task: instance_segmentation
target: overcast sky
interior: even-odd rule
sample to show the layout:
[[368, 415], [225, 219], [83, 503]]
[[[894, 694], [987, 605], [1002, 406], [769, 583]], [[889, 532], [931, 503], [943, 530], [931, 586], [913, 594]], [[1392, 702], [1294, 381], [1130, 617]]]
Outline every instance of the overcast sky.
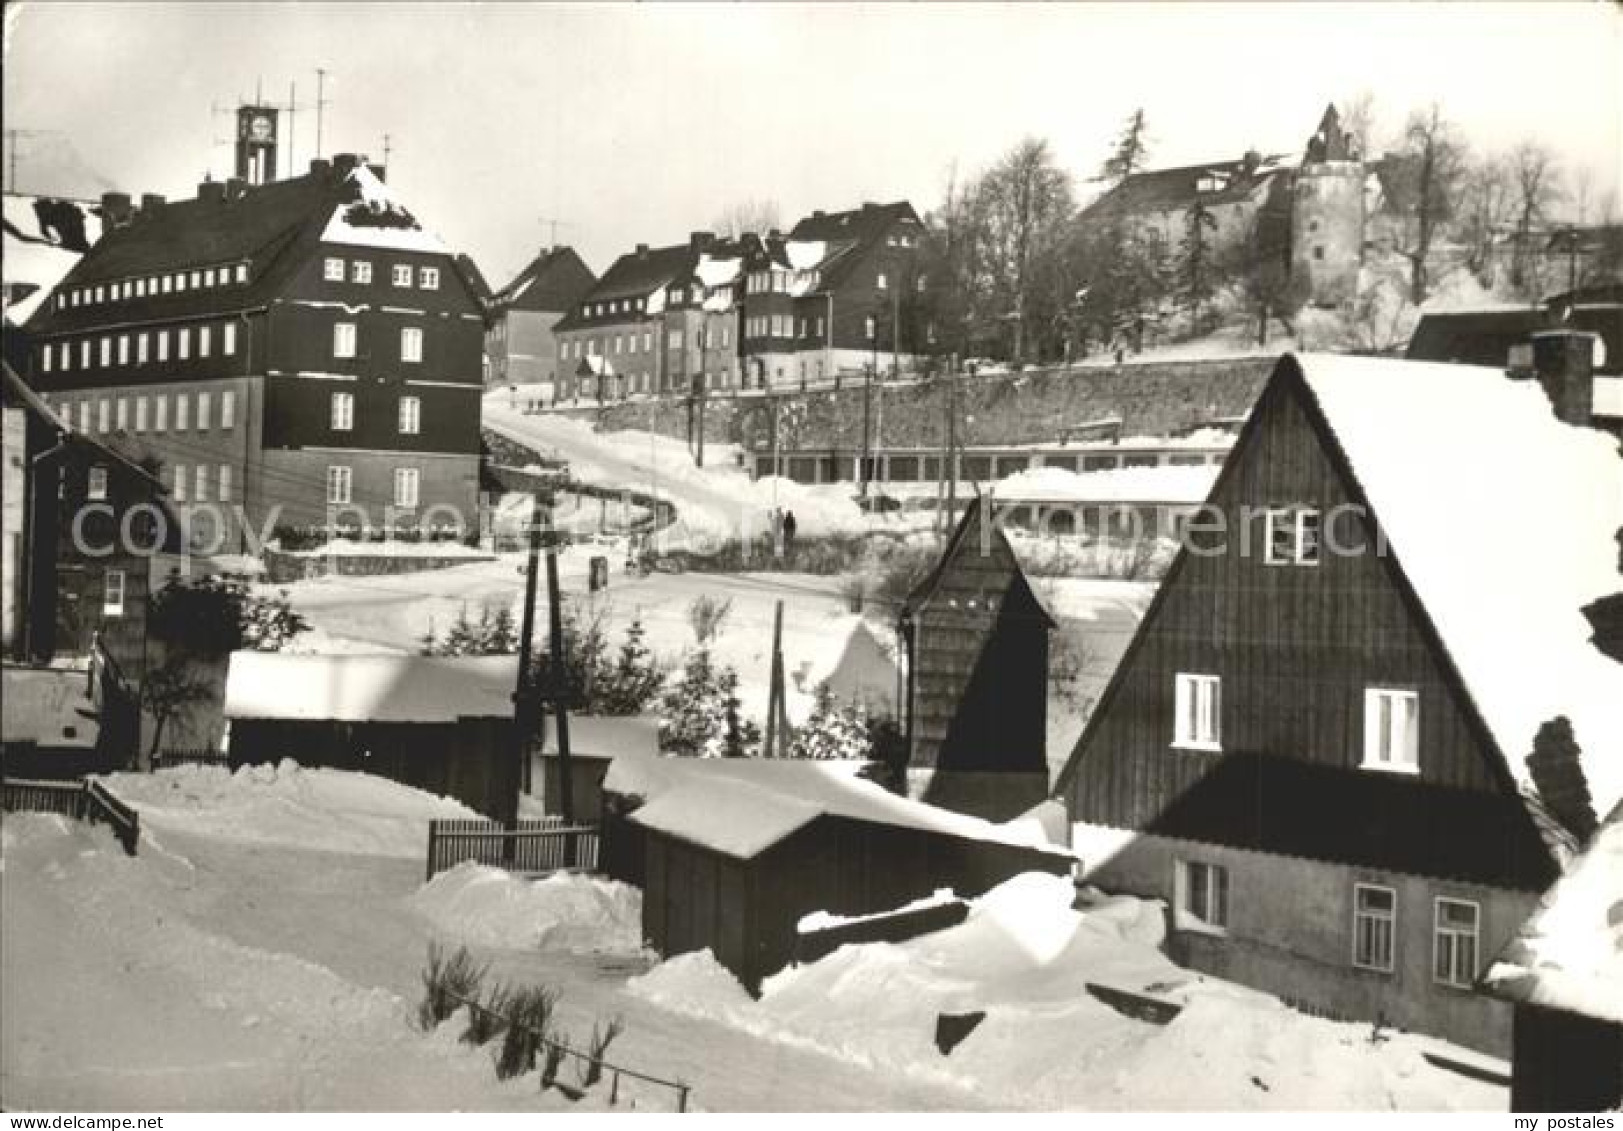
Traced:
[[[923, 212], [937, 203], [950, 168], [971, 173], [1026, 134], [1046, 137], [1078, 180], [1094, 175], [1125, 115], [1142, 105], [1152, 130], [1152, 163], [1172, 165], [1301, 148], [1326, 102], [1369, 90], [1392, 130], [1409, 108], [1435, 100], [1485, 149], [1536, 136], [1594, 175], [1597, 199], [1616, 189], [1623, 166], [1623, 16], [1614, 4], [1356, 5], [761, 5], [188, 3], [9, 3], [5, 7], [4, 126], [46, 132], [21, 141], [20, 189], [97, 196], [105, 187], [189, 197], [204, 171], [227, 172], [231, 121], [210, 111], [252, 98], [260, 81], [268, 99], [312, 104], [317, 66], [329, 70], [323, 151], [382, 154], [383, 134], [391, 135], [390, 180], [421, 220], [474, 258], [499, 287], [552, 235], [547, 216], [598, 272], [633, 243], [676, 243], [740, 199], [773, 199], [787, 223], [808, 211], [907, 197]], [[293, 125], [297, 166], [314, 156], [315, 115], [303, 111]]]

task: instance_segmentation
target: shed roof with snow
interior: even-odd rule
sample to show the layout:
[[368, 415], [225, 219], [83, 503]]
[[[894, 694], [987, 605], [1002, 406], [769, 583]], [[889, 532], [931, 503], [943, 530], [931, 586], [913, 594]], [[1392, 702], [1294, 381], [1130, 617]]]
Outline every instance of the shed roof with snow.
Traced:
[[461, 718], [509, 718], [512, 714], [517, 672], [517, 656], [435, 657], [388, 655], [306, 655], [241, 651], [231, 654], [226, 682], [224, 715], [229, 719], [366, 723], [452, 723]]

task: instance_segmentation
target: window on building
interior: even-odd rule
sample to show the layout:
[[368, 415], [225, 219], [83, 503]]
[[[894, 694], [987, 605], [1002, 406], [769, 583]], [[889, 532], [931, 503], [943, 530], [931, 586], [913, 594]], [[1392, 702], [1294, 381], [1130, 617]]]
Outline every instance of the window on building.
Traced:
[[91, 426], [91, 402], [88, 400], [84, 400], [79, 403], [79, 431], [82, 433], [89, 433]]
[[208, 501], [209, 469], [204, 465], [200, 464], [195, 467], [195, 496], [194, 501], [199, 503]]
[[230, 465], [223, 464], [218, 467], [217, 477], [218, 485], [218, 500], [222, 502], [229, 502], [232, 498], [232, 469]]
[[149, 404], [147, 396], [137, 396], [135, 403], [135, 415], [134, 426], [137, 433], [146, 432], [148, 425], [148, 412]]
[[211, 394], [206, 391], [198, 391], [196, 398], [196, 426], [199, 431], [210, 429], [211, 413]]
[[103, 286], [96, 286], [94, 293], [94, 301], [98, 304], [104, 303], [106, 300]]
[[59, 361], [61, 369], [65, 371], [71, 369], [72, 357], [72, 352], [70, 343], [64, 342], [59, 345]]
[[205, 269], [203, 281], [204, 285], [212, 288], [215, 284], [215, 271], [213, 268]]
[[235, 394], [233, 390], [225, 390], [220, 393], [220, 429], [225, 430], [230, 430], [234, 427], [235, 405]]
[[1220, 713], [1221, 707], [1220, 678], [1216, 675], [1177, 673], [1175, 677], [1175, 730], [1173, 744], [1180, 747], [1211, 750], [1220, 749]]
[[129, 427], [129, 406], [127, 398], [119, 397], [116, 401], [116, 427], [118, 431], [127, 431]]
[[418, 434], [420, 430], [420, 422], [421, 402], [419, 397], [413, 396], [400, 397], [398, 422], [400, 434]]
[[199, 289], [201, 285], [201, 272], [197, 270], [190, 271], [189, 282], [190, 289]]
[[439, 269], [434, 267], [424, 267], [419, 270], [418, 279], [419, 286], [424, 289], [435, 289], [439, 288], [440, 274]]
[[401, 330], [400, 340], [401, 360], [405, 362], [420, 363], [422, 359], [423, 343], [423, 331], [416, 327], [406, 327]]
[[413, 275], [412, 267], [406, 264], [395, 264], [392, 269], [392, 284], [397, 287], [411, 287]]
[[235, 281], [238, 283], [246, 283], [248, 276], [248, 268], [246, 264], [238, 264], [235, 269]]
[[646, 331], [643, 335], [643, 352], [652, 352], [652, 331]]
[[125, 584], [125, 574], [123, 570], [108, 569], [104, 574], [103, 614], [110, 617], [123, 616], [124, 610], [126, 585]]
[[679, 350], [684, 347], [684, 332], [680, 329], [671, 329], [668, 334], [668, 349]]
[[48, 344], [42, 347], [41, 354], [41, 361], [43, 372], [48, 373], [52, 372], [53, 368], [53, 351], [51, 346]]
[[171, 274], [163, 277], [163, 292], [166, 294], [184, 290], [184, 277]]
[[111, 431], [111, 402], [106, 398], [101, 398], [98, 403], [97, 416], [97, 429], [99, 433], [105, 434]]
[[168, 418], [168, 394], [158, 394], [154, 399], [154, 431], [163, 432], [167, 431]]
[[177, 340], [177, 360], [187, 360], [190, 355], [190, 329], [185, 326], [176, 330]]
[[324, 281], [343, 281], [345, 277], [345, 261], [339, 257], [327, 257], [324, 264]]
[[368, 261], [357, 260], [350, 264], [351, 282], [358, 284], [370, 284], [372, 280], [372, 263]]
[[169, 357], [169, 332], [166, 330], [161, 330], [156, 333], [157, 353], [157, 360], [160, 362], [166, 362]]
[[1389, 972], [1394, 969], [1395, 945], [1396, 891], [1389, 887], [1370, 884], [1354, 884], [1354, 921], [1353, 964], [1361, 968]]
[[1365, 689], [1364, 710], [1364, 768], [1418, 773], [1418, 720], [1419, 696], [1416, 690], [1370, 687]]
[[80, 362], [81, 368], [90, 368], [92, 361], [92, 343], [89, 339], [85, 339], [80, 342]]
[[353, 427], [354, 405], [354, 395], [346, 392], [330, 394], [330, 427], [336, 431], [350, 431]]
[[236, 349], [236, 323], [228, 322], [222, 325], [222, 353], [226, 356], [234, 356]]
[[190, 399], [187, 393], [177, 393], [175, 399], [175, 431], [186, 431], [189, 427], [189, 417]]
[[419, 489], [419, 470], [415, 468], [396, 468], [394, 474], [394, 505], [399, 508], [414, 508], [418, 507]]
[[198, 357], [205, 358], [210, 357], [211, 345], [211, 327], [207, 325], [198, 327]]
[[1434, 979], [1441, 983], [1467, 989], [1473, 986], [1477, 977], [1480, 918], [1480, 905], [1476, 902], [1438, 896], [1435, 901], [1434, 924]]
[[1221, 930], [1229, 926], [1229, 877], [1226, 867], [1203, 862], [1179, 860], [1175, 880], [1176, 902], [1180, 927], [1200, 927]]
[[1325, 250], [1323, 246], [1316, 246], [1312, 250], [1312, 254], [1315, 261], [1322, 261], [1325, 257]]
[[106, 500], [108, 491], [108, 473], [106, 468], [102, 466], [93, 466], [88, 469], [87, 478], [87, 498], [91, 500]]
[[334, 324], [333, 335], [333, 356], [337, 359], [353, 359], [356, 354], [356, 324], [349, 322], [339, 322]]
[[865, 333], [865, 337], [870, 340], [876, 338], [876, 319], [872, 316], [867, 316], [864, 321]]
[[876, 280], [875, 285], [878, 290], [888, 290], [888, 279], [886, 274], [881, 272], [876, 275]]
[[149, 359], [150, 334], [142, 331], [136, 338], [136, 358], [137, 364], [146, 364]]
[[326, 480], [327, 486], [327, 500], [329, 504], [347, 504], [351, 502], [352, 470], [349, 466], [333, 465], [327, 468]]
[[1277, 507], [1268, 509], [1265, 514], [1265, 562], [1270, 565], [1318, 565], [1321, 555], [1321, 515], [1316, 509], [1301, 507]]
[[99, 340], [99, 365], [105, 368], [111, 364], [111, 357], [112, 343], [111, 338], [104, 336]]
[[927, 290], [927, 276], [921, 273], [916, 276], [915, 282], [916, 292], [923, 295]]
[[187, 501], [188, 478], [186, 466], [177, 463], [174, 468], [174, 479], [172, 491], [172, 497], [174, 501], [183, 503]]

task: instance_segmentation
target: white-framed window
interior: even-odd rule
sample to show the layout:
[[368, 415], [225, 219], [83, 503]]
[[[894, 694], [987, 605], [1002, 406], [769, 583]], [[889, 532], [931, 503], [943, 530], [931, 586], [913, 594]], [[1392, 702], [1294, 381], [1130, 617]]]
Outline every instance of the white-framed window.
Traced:
[[129, 364], [130, 352], [130, 336], [126, 334], [118, 337], [118, 364], [122, 366]]
[[120, 616], [124, 615], [125, 593], [125, 573], [121, 570], [108, 569], [104, 574], [104, 587], [103, 610], [104, 616]]
[[1175, 676], [1175, 720], [1173, 745], [1189, 749], [1217, 750], [1221, 748], [1221, 680], [1215, 675], [1178, 672]]
[[1412, 773], [1418, 773], [1419, 693], [1411, 689], [1367, 687], [1364, 696], [1364, 741], [1363, 768]]
[[1354, 885], [1353, 934], [1352, 962], [1357, 967], [1386, 972], [1393, 971], [1395, 960], [1395, 928], [1397, 909], [1397, 894], [1395, 889], [1381, 885], [1358, 883]]
[[110, 337], [104, 336], [99, 340], [99, 366], [106, 367], [111, 364], [111, 356], [112, 342]]
[[154, 399], [154, 431], [161, 433], [167, 431], [168, 417], [168, 394], [157, 394]]
[[135, 401], [135, 409], [134, 428], [137, 433], [144, 433], [148, 427], [148, 420], [149, 402], [147, 396], [138, 396]]
[[232, 322], [225, 322], [222, 327], [222, 353], [226, 356], [234, 356], [236, 351], [236, 324]]
[[208, 324], [198, 327], [198, 357], [205, 358], [210, 357], [211, 345], [211, 328]]
[[201, 270], [194, 270], [190, 272], [190, 279], [189, 284], [192, 289], [198, 289], [201, 285]]
[[415, 327], [403, 327], [400, 334], [400, 354], [402, 362], [418, 363], [422, 362], [423, 340], [423, 332], [421, 328]]
[[864, 323], [864, 327], [865, 337], [870, 340], [875, 339], [877, 326], [875, 317], [871, 316], [865, 316]]
[[248, 278], [248, 266], [245, 264], [238, 264], [235, 268], [235, 281], [238, 283], [246, 283]]
[[137, 364], [145, 364], [149, 361], [150, 334], [142, 331], [136, 338], [136, 358]]
[[106, 500], [108, 492], [108, 473], [106, 468], [98, 465], [89, 468], [87, 474], [87, 499], [92, 500]]
[[89, 433], [91, 425], [91, 402], [88, 400], [83, 400], [79, 402], [79, 431], [82, 433]]
[[1448, 985], [1467, 989], [1473, 986], [1477, 978], [1480, 928], [1480, 906], [1477, 902], [1438, 896], [1434, 902], [1434, 939], [1433, 976], [1435, 981]]
[[48, 373], [52, 372], [53, 368], [53, 353], [51, 345], [47, 344], [42, 348], [41, 357], [41, 363], [43, 368], [43, 372]]
[[229, 502], [232, 498], [232, 466], [223, 464], [218, 467], [217, 477], [218, 491], [218, 500], [222, 502]]
[[127, 398], [119, 397], [116, 401], [115, 417], [116, 421], [116, 430], [121, 431], [127, 431], [129, 427], [129, 406]]
[[652, 352], [652, 331], [645, 331], [643, 335], [643, 352]]
[[623, 335], [616, 334], [613, 339], [613, 354], [620, 355], [623, 351]]
[[408, 508], [413, 509], [418, 507], [420, 474], [417, 468], [397, 468], [394, 472], [394, 505], [398, 508]]
[[1265, 511], [1265, 562], [1270, 565], [1318, 565], [1321, 555], [1321, 515], [1316, 509], [1303, 507], [1273, 507]]
[[434, 267], [424, 267], [419, 270], [418, 279], [418, 285], [424, 289], [435, 289], [439, 288], [440, 274], [439, 269]]
[[184, 465], [178, 464], [174, 466], [174, 477], [172, 493], [172, 498], [177, 502], [183, 503], [187, 501], [188, 480], [187, 469]]
[[177, 330], [177, 360], [187, 360], [190, 355], [190, 327], [182, 327]]
[[64, 342], [59, 345], [59, 361], [61, 369], [65, 371], [71, 369], [72, 365], [72, 352], [70, 343]]
[[397, 287], [408, 287], [412, 286], [413, 274], [412, 267], [407, 264], [394, 264], [392, 270], [392, 284]]
[[104, 434], [111, 431], [111, 402], [106, 398], [101, 398], [98, 403], [97, 422], [97, 432]]
[[175, 431], [180, 432], [186, 431], [189, 427], [189, 417], [190, 399], [188, 394], [177, 392], [175, 400]]
[[371, 261], [355, 260], [350, 265], [350, 274], [351, 282], [358, 284], [370, 284], [372, 280], [372, 265]]
[[420, 429], [421, 400], [415, 396], [405, 396], [400, 398], [398, 423], [400, 434], [418, 434]]
[[324, 264], [324, 281], [343, 281], [345, 277], [345, 261], [339, 257], [326, 257]]
[[184, 280], [173, 274], [162, 276], [162, 289], [165, 294], [173, 293], [177, 290], [184, 290]]
[[198, 391], [196, 399], [196, 428], [200, 431], [209, 429], [211, 416], [211, 394], [206, 391]]
[[220, 395], [220, 429], [225, 430], [230, 430], [234, 427], [235, 407], [235, 394], [233, 390], [223, 390]]
[[1176, 864], [1175, 889], [1179, 927], [1223, 931], [1229, 926], [1229, 876], [1226, 867], [1205, 862], [1178, 860]]
[[680, 329], [671, 329], [668, 334], [668, 349], [681, 350], [684, 345], [684, 332]]
[[92, 360], [92, 343], [90, 339], [85, 339], [80, 342], [80, 366], [87, 369], [91, 366]]
[[195, 467], [194, 481], [195, 485], [195, 496], [194, 501], [199, 503], [208, 501], [209, 471], [207, 466], [200, 464]]
[[334, 431], [349, 431], [353, 429], [354, 407], [354, 394], [345, 392], [331, 394], [330, 403], [330, 425]]
[[169, 358], [169, 334], [168, 330], [159, 330], [156, 334], [157, 356], [157, 361], [162, 362], [166, 362]]
[[145, 278], [140, 278], [135, 281], [135, 293], [136, 297], [145, 297], [147, 292], [147, 282]]
[[356, 354], [356, 324], [349, 322], [336, 322], [333, 329], [333, 357], [339, 359], [353, 359]]
[[106, 301], [104, 287], [98, 285], [95, 289], [95, 302], [100, 304]]
[[327, 500], [329, 504], [347, 504], [351, 502], [352, 470], [349, 466], [331, 465], [327, 469], [326, 479], [327, 487]]
[[876, 281], [875, 285], [878, 290], [888, 290], [888, 279], [886, 274], [881, 272], [876, 275]]
[[203, 282], [206, 287], [213, 287], [215, 284], [215, 271], [212, 267], [204, 270], [204, 275]]

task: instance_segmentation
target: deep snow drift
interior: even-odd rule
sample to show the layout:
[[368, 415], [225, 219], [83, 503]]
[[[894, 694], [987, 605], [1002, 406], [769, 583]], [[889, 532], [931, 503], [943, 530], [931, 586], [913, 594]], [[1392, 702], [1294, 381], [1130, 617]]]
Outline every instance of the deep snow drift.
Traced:
[[582, 951], [636, 953], [641, 951], [641, 892], [623, 883], [577, 874], [557, 874], [533, 881], [496, 868], [469, 862], [435, 876], [408, 902], [446, 937], [466, 943], [509, 948], [545, 948]]

